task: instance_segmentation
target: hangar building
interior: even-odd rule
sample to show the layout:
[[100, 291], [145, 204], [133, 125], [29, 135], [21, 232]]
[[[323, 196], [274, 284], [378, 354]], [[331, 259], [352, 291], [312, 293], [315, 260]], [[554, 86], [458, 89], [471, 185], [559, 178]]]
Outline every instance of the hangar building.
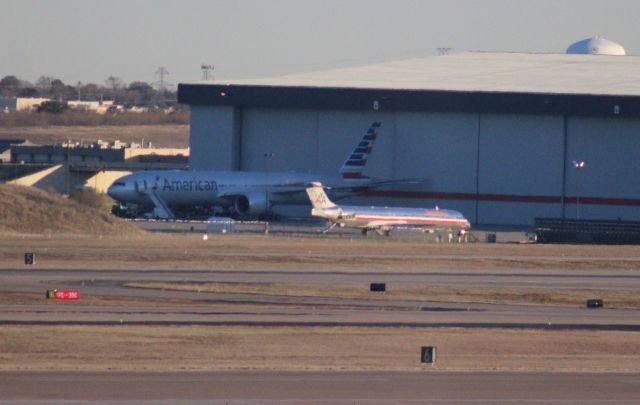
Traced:
[[383, 123], [365, 174], [382, 179], [425, 178], [426, 182], [374, 191], [350, 201], [364, 204], [410, 206], [439, 206], [460, 210], [473, 224], [533, 224], [534, 217], [640, 220], [640, 57], [604, 55], [586, 51], [575, 54], [535, 54], [470, 52], [262, 79], [179, 84], [178, 101], [191, 106], [190, 163], [192, 169], [298, 171], [334, 174], [372, 121]]

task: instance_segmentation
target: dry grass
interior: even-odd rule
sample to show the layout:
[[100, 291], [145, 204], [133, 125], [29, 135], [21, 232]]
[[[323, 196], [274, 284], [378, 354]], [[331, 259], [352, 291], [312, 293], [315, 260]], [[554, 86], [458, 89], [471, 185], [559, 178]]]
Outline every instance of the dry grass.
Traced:
[[87, 234], [91, 235], [102, 234], [137, 234], [142, 233], [138, 228], [103, 211], [83, 205], [54, 192], [49, 192], [35, 188], [4, 184], [0, 184], [0, 230], [24, 233], [39, 233], [46, 232]]
[[213, 235], [205, 242], [198, 233], [179, 234], [153, 233], [126, 234], [96, 238], [91, 236], [54, 234], [50, 233], [30, 234], [23, 230], [21, 234], [0, 234], [0, 268], [14, 267], [20, 263], [26, 245], [39, 254], [39, 268], [71, 268], [205, 269], [287, 271], [307, 270], [322, 271], [369, 272], [493, 272], [526, 273], [534, 269], [539, 274], [563, 271], [583, 273], [635, 274], [640, 267], [640, 249], [634, 246], [598, 246], [487, 244], [445, 245], [414, 242], [355, 239], [351, 241], [335, 239], [283, 237], [256, 235]]
[[0, 369], [9, 370], [112, 370], [166, 370], [189, 369], [217, 370], [236, 369], [325, 370], [414, 370], [423, 368], [419, 362], [420, 346], [427, 345], [437, 346], [437, 363], [430, 368], [439, 370], [616, 371], [640, 371], [640, 334], [624, 332], [596, 332], [508, 330], [420, 329], [403, 328], [389, 329], [347, 327], [317, 328], [263, 327], [200, 327], [58, 326], [7, 326], [0, 329]]
[[146, 125], [181, 124], [188, 124], [189, 118], [189, 111], [186, 109], [181, 109], [170, 113], [159, 112], [136, 113], [98, 114], [93, 112], [67, 111], [58, 114], [26, 112], [13, 112], [9, 114], [3, 114], [0, 127], [38, 127], [61, 126], [123, 126]]
[[135, 142], [140, 143], [144, 138], [145, 144], [150, 141], [157, 147], [167, 147], [184, 148], [188, 146], [189, 126], [185, 124], [164, 124], [160, 125], [98, 126], [50, 126], [0, 127], [0, 139], [27, 139], [31, 142], [45, 144], [59, 144], [66, 140], [81, 141], [88, 143], [98, 140], [110, 141], [119, 140], [125, 142]]
[[587, 299], [597, 296], [605, 301], [608, 308], [640, 308], [640, 297], [634, 290], [557, 289], [547, 289], [504, 287], [500, 288], [427, 286], [396, 284], [389, 286], [384, 294], [371, 294], [368, 285], [309, 285], [258, 283], [180, 283], [153, 282], [130, 282], [125, 285], [132, 288], [138, 288], [200, 292], [258, 294], [262, 295], [296, 297], [316, 297], [350, 299], [373, 299], [389, 301], [400, 300], [449, 302], [458, 303], [488, 303], [492, 304], [545, 305], [583, 307]]

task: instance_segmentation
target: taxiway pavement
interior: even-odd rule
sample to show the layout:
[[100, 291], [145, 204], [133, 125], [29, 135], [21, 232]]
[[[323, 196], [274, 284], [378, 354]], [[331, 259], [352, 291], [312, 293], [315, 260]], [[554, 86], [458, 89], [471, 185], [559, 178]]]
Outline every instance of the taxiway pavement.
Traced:
[[56, 403], [156, 403], [226, 404], [261, 405], [274, 404], [287, 405], [349, 405], [356, 404], [379, 405], [424, 405], [465, 404], [481, 405], [532, 404], [560, 405], [583, 404], [637, 404], [640, 397], [640, 374], [597, 373], [432, 372], [425, 370], [421, 372], [297, 372], [275, 371], [175, 372], [0, 372], [0, 399], [4, 403], [27, 404]]

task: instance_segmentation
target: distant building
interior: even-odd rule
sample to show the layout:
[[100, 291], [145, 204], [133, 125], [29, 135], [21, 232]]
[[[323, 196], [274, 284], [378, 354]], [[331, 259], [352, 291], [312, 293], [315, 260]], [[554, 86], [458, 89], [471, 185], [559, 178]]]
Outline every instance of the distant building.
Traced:
[[118, 141], [110, 142], [99, 140], [84, 147], [76, 142], [68, 141], [61, 145], [44, 145], [24, 144], [11, 146], [11, 163], [29, 163], [52, 164], [64, 163], [79, 164], [94, 164], [133, 163], [147, 160], [147, 162], [163, 163], [165, 158], [173, 163], [187, 165], [189, 153], [189, 148], [143, 148]]
[[[44, 188], [52, 188], [59, 192], [68, 194], [82, 188], [88, 187], [104, 193], [114, 180], [135, 170], [149, 170], [186, 169], [188, 165], [189, 148], [144, 148], [128, 145], [118, 141], [110, 142], [98, 141], [85, 147], [78, 143], [69, 141], [61, 145], [36, 145], [25, 143], [18, 145], [11, 145], [11, 165], [0, 166], [4, 173], [3, 178], [8, 178], [9, 183]], [[19, 176], [11, 176], [14, 172]]]
[[110, 110], [113, 105], [113, 101], [77, 101], [73, 100], [71, 101], [67, 101], [67, 105], [68, 105], [70, 109], [78, 111], [90, 111], [95, 112], [99, 114], [104, 114], [111, 111]]
[[50, 98], [37, 98], [9, 97], [11, 98], [0, 97], [0, 111], [5, 113], [10, 112], [23, 112], [34, 111], [44, 102], [50, 101]]

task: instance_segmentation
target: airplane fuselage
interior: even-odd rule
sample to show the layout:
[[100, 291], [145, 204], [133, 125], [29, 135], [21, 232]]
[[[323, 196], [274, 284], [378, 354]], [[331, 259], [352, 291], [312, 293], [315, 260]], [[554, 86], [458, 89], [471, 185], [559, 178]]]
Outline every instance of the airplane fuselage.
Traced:
[[234, 197], [243, 196], [266, 199], [268, 194], [269, 205], [278, 204], [303, 204], [309, 202], [304, 190], [306, 183], [320, 180], [337, 187], [358, 187], [366, 184], [365, 179], [357, 181], [308, 173], [215, 171], [176, 171], [149, 171], [139, 172], [119, 178], [107, 191], [115, 200], [141, 204], [148, 204], [152, 203], [150, 194], [154, 193], [169, 205], [205, 205], [228, 206], [233, 204]]
[[447, 209], [427, 208], [372, 207], [362, 206], [339, 206], [341, 212], [339, 221], [343, 226], [361, 228], [463, 228], [469, 228], [469, 221], [459, 212]]
[[134, 173], [116, 180], [108, 190], [108, 195], [123, 204], [139, 204], [153, 207], [153, 215], [162, 218], [174, 218], [171, 206], [218, 206], [231, 213], [262, 215], [269, 212], [273, 204], [303, 204], [309, 202], [304, 192], [309, 182], [321, 182], [335, 188], [333, 193], [336, 198], [362, 191], [364, 187], [371, 185], [370, 179], [362, 174], [367, 159], [370, 154], [380, 126], [380, 122], [374, 122], [360, 139], [339, 170], [340, 177], [329, 177], [318, 174], [294, 172], [272, 172], [268, 171], [256, 172], [224, 171], [147, 171]]

